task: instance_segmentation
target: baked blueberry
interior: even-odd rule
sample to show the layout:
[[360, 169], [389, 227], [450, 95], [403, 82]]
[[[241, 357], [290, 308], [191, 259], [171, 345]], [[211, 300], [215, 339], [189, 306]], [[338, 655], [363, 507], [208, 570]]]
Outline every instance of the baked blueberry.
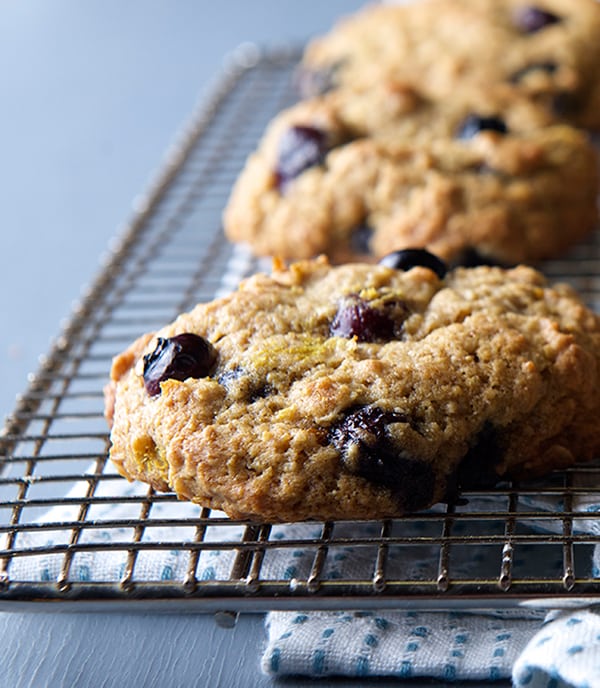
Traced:
[[158, 337], [156, 346], [153, 352], [144, 356], [143, 360], [144, 364], [143, 373], [145, 388], [150, 396], [155, 396], [161, 393], [160, 383], [168, 378], [182, 381], [188, 378], [201, 378], [207, 376], [216, 360], [216, 350], [207, 340], [198, 335], [190, 333], [184, 333], [170, 338]]
[[463, 459], [458, 469], [457, 477], [459, 488], [470, 489], [492, 487], [498, 482], [500, 477], [496, 468], [502, 461], [504, 453], [500, 434], [490, 422], [486, 422]]
[[504, 121], [499, 116], [480, 116], [475, 114], [471, 114], [461, 124], [457, 132], [457, 138], [463, 140], [470, 139], [482, 131], [494, 131], [501, 134], [506, 134], [508, 129]]
[[387, 341], [400, 338], [402, 333], [402, 326], [408, 314], [408, 308], [404, 302], [389, 295], [369, 300], [363, 298], [358, 294], [350, 294], [340, 299], [337, 311], [330, 325], [330, 335], [348, 338], [356, 337], [358, 341], [366, 342]]
[[447, 271], [447, 267], [445, 263], [436, 256], [425, 249], [412, 248], [395, 251], [381, 258], [378, 264], [394, 269], [405, 271], [417, 266], [429, 268], [438, 275], [439, 279], [443, 279]]
[[529, 75], [535, 72], [544, 72], [550, 75], [554, 74], [558, 70], [558, 66], [555, 62], [549, 61], [534, 63], [526, 66], [512, 74], [510, 78], [511, 83], [517, 84]]
[[302, 99], [325, 94], [334, 88], [335, 82], [335, 77], [339, 64], [335, 64], [328, 67], [322, 67], [318, 69], [311, 69], [304, 67], [298, 70], [295, 76], [295, 85]]
[[558, 92], [553, 96], [551, 103], [551, 110], [559, 117], [564, 118], [576, 116], [574, 115], [581, 110], [582, 105], [580, 97], [574, 93], [562, 92]]
[[536, 6], [525, 6], [518, 9], [514, 15], [514, 22], [517, 28], [523, 33], [529, 34], [534, 33], [550, 25], [560, 22], [561, 18], [553, 13]]
[[298, 126], [289, 127], [283, 135], [279, 144], [278, 158], [276, 170], [276, 180], [278, 188], [283, 192], [288, 184], [306, 169], [321, 164], [327, 151], [327, 134], [314, 126]]
[[451, 267], [466, 267], [491, 266], [506, 267], [500, 262], [482, 254], [474, 248], [469, 247], [464, 249], [461, 253], [454, 258], [451, 263]]
[[370, 242], [374, 232], [373, 228], [366, 224], [362, 224], [353, 229], [350, 238], [350, 244], [352, 251], [356, 253], [368, 255], [371, 253], [370, 246]]
[[404, 450], [396, 445], [390, 436], [388, 428], [391, 424], [408, 422], [404, 414], [391, 411], [385, 411], [375, 406], [364, 406], [350, 411], [330, 432], [330, 441], [339, 453], [344, 467], [352, 473], [359, 475], [373, 483], [390, 489], [403, 503], [405, 509], [412, 511], [423, 507], [429, 503], [432, 497], [434, 484], [434, 476], [430, 465], [407, 455]]
[[224, 387], [231, 399], [241, 400], [250, 403], [276, 393], [277, 390], [268, 382], [262, 378], [258, 378], [249, 371], [241, 367], [236, 367], [232, 369], [221, 371], [217, 379], [218, 383]]

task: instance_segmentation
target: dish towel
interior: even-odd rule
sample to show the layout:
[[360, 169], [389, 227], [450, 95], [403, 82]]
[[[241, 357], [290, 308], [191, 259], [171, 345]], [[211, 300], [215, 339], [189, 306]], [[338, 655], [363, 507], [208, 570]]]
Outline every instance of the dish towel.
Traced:
[[[512, 679], [514, 686], [534, 688], [583, 688], [600, 687], [600, 612], [590, 599], [570, 599], [571, 608], [559, 612], [530, 608], [499, 611], [461, 612], [429, 612], [419, 611], [307, 613], [271, 612], [266, 620], [268, 642], [262, 660], [263, 671], [271, 676], [298, 675], [317, 677], [340, 675], [358, 677], [377, 676], [393, 676], [399, 678], [433, 678], [445, 681]], [[600, 536], [600, 524], [595, 517], [600, 509], [597, 495], [581, 493], [575, 497], [574, 510], [591, 516], [574, 520], [574, 531]], [[524, 509], [560, 510], [561, 505], [552, 498], [535, 498], [524, 496], [520, 500]], [[545, 556], [539, 549], [534, 553], [536, 570], [550, 570], [554, 563], [549, 549]], [[470, 560], [453, 562], [454, 575], [462, 579], [474, 562]], [[590, 565], [593, 576], [600, 577], [600, 547], [595, 545]], [[551, 521], [538, 520], [531, 523], [532, 530], [552, 532]], [[485, 509], [484, 499], [470, 505], [476, 511]], [[417, 577], [419, 566], [427, 564], [413, 559], [411, 565]], [[358, 565], [353, 555], [351, 566]], [[548, 561], [539, 560], [547, 555]]]
[[[261, 663], [263, 671], [272, 676], [302, 675], [311, 677], [340, 676], [364, 677], [393, 676], [402, 679], [425, 677], [444, 681], [465, 680], [492, 681], [511, 678], [515, 686], [533, 688], [600, 688], [600, 613], [587, 600], [574, 600], [575, 608], [551, 613], [533, 608], [480, 612], [431, 612], [414, 610], [377, 612], [271, 612], [266, 617], [267, 640]], [[127, 542], [131, 542], [132, 528], [114, 524], [139, 517], [140, 502], [149, 488], [136, 482], [131, 484], [116, 477], [99, 483], [95, 496], [100, 498], [90, 509], [86, 519], [94, 522], [94, 528], [81, 530], [79, 543], [97, 543], [99, 547], [75, 552], [69, 570], [69, 581], [121, 581], [127, 566]], [[182, 502], [158, 500], [151, 505], [141, 542], [193, 541], [195, 528], [181, 519], [199, 517], [199, 506]], [[184, 547], [139, 551], [132, 580], [184, 580], [189, 566], [189, 554]], [[307, 576], [314, 553], [300, 548], [284, 547], [266, 552], [261, 572], [261, 578], [289, 579]], [[65, 562], [63, 553], [47, 552], [13, 558], [9, 570], [12, 581], [57, 581]], [[369, 548], [344, 547], [327, 557], [322, 577], [333, 579], [372, 567], [373, 553]], [[231, 549], [203, 549], [197, 567], [198, 580], [228, 580], [235, 555]], [[72, 534], [70, 530], [32, 528], [18, 534], [14, 547], [18, 550], [68, 544]], [[57, 524], [78, 519], [78, 500], [86, 494], [87, 481], [75, 484], [64, 503], [39, 518], [38, 523]], [[408, 555], [405, 548], [390, 549], [388, 564], [391, 574], [414, 575], [429, 564]], [[321, 533], [319, 524], [299, 524], [273, 526], [269, 540], [315, 538]], [[204, 541], [242, 541], [244, 529], [240, 524], [224, 525], [220, 522], [207, 528]], [[336, 534], [367, 537], [378, 532], [372, 524], [335, 524]], [[577, 520], [578, 529], [600, 536], [600, 524], [594, 519]], [[600, 505], [582, 499], [575, 508], [595, 515]], [[600, 553], [596, 545], [592, 565], [594, 573], [600, 571]], [[457, 561], [455, 571], [461, 576], [472, 563]], [[121, 550], [102, 549], [102, 545], [124, 543]], [[168, 519], [178, 519], [175, 535], [168, 525]], [[115, 470], [109, 464], [103, 474], [112, 475]]]
[[263, 672], [273, 675], [308, 675], [314, 677], [337, 675], [358, 677], [393, 676], [402, 679], [427, 677], [449, 682], [459, 680], [493, 681], [511, 678], [517, 688], [594, 688], [600, 685], [600, 616], [592, 609], [581, 609], [551, 615], [544, 621], [535, 613], [510, 616], [483, 614], [420, 612], [413, 611], [378, 613], [270, 613], [267, 618], [268, 644], [262, 660]]

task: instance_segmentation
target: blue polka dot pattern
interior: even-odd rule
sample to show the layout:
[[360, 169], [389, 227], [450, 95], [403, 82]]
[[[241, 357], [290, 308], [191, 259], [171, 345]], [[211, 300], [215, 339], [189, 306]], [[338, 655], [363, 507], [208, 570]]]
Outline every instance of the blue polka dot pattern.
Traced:
[[297, 568], [294, 566], [290, 566], [285, 569], [285, 570], [283, 575], [284, 579], [289, 580], [296, 577], [297, 575]]
[[[272, 639], [263, 658], [263, 670], [272, 675], [305, 675], [316, 676], [343, 675], [357, 677], [391, 675], [401, 678], [431, 677], [450, 682], [471, 679], [494, 681], [508, 678], [519, 648], [527, 644], [542, 622], [542, 615], [507, 621], [496, 615], [485, 617], [473, 614], [450, 614], [431, 612], [416, 612], [412, 611], [373, 614], [368, 611], [350, 613], [344, 612], [271, 613], [268, 617], [269, 634]], [[277, 671], [273, 670], [272, 654], [276, 650]]]
[[514, 665], [513, 682], [515, 688], [587, 688], [591, 686], [600, 686], [600, 616], [593, 610], [580, 610], [575, 612], [566, 612], [551, 614], [543, 628], [530, 642]]
[[418, 626], [412, 630], [411, 634], [422, 638], [428, 637], [427, 636], [429, 632], [427, 628], [422, 626]]
[[443, 667], [443, 679], [449, 681], [453, 681], [457, 679], [456, 670], [456, 666], [449, 664]]
[[270, 660], [270, 668], [271, 672], [275, 674], [279, 671], [281, 652], [280, 648], [274, 648], [271, 653]]
[[319, 675], [324, 673], [325, 660], [326, 656], [324, 650], [320, 649], [316, 650], [313, 656], [312, 666], [314, 674]]
[[373, 634], [369, 634], [365, 636], [364, 640], [365, 644], [369, 646], [370, 647], [376, 647], [378, 643], [377, 637]]
[[216, 572], [214, 568], [215, 567], [209, 566], [204, 569], [201, 574], [200, 579], [204, 581], [213, 580], [216, 578]]
[[413, 666], [411, 661], [403, 660], [401, 664], [398, 672], [398, 676], [402, 678], [407, 678], [412, 677], [413, 673]]
[[369, 675], [369, 660], [365, 657], [359, 657], [356, 662], [356, 668], [355, 675], [363, 677]]
[[76, 576], [79, 581], [87, 581], [91, 580], [91, 574], [89, 566], [85, 565], [81, 565], [77, 567], [77, 572]]

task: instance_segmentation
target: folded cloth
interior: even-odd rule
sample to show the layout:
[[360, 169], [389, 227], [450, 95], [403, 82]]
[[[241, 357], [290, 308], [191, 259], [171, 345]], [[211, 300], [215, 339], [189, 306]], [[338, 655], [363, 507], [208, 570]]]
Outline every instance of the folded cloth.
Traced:
[[514, 688], [591, 688], [600, 686], [600, 615], [593, 608], [567, 612], [550, 614], [546, 623], [531, 639], [515, 663], [512, 675]]
[[375, 676], [393, 676], [399, 678], [433, 678], [446, 681], [512, 679], [514, 688], [591, 688], [600, 686], [600, 616], [593, 608], [550, 613], [544, 623], [537, 612], [517, 612], [512, 615], [422, 612], [413, 611], [376, 613], [270, 613], [267, 618], [268, 643], [262, 661], [262, 670], [269, 675], [309, 675], [316, 678], [331, 675], [362, 677]]
[[392, 676], [400, 678], [434, 678], [447, 681], [462, 680], [495, 680], [510, 677], [512, 667], [522, 650], [539, 630], [543, 620], [537, 612], [523, 612], [515, 617], [491, 614], [481, 614], [404, 611], [380, 613], [368, 612], [303, 613], [273, 612], [267, 616], [268, 643], [262, 659], [262, 670], [270, 675], [308, 675], [315, 677], [338, 675], [361, 677], [376, 676]]

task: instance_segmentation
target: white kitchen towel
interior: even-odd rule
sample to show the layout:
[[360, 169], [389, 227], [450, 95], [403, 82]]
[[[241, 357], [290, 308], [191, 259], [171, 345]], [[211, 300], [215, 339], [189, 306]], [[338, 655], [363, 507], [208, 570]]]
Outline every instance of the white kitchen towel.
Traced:
[[[398, 678], [436, 678], [440, 680], [494, 680], [512, 677], [516, 687], [551, 688], [600, 686], [600, 617], [594, 608], [583, 608], [546, 617], [546, 611], [523, 609], [476, 612], [387, 611], [273, 612], [266, 616], [267, 641], [262, 660], [263, 671], [274, 676], [394, 676]], [[140, 504], [149, 488], [117, 478], [101, 481], [87, 517], [96, 527], [82, 530], [78, 542], [98, 546], [74, 555], [69, 570], [70, 581], [119, 581], [126, 570], [128, 548], [133, 532], [126, 520], [139, 518]], [[29, 551], [27, 556], [15, 556], [8, 570], [12, 581], [57, 581], [64, 565], [63, 552], [34, 554], [37, 548], [61, 547], [73, 539], [73, 531], [57, 527], [66, 521], [76, 521], [88, 484], [84, 481], [76, 485], [62, 505], [55, 507], [37, 521], [41, 527], [19, 533], [14, 548]], [[194, 541], [196, 527], [183, 523], [174, 529], [165, 521], [199, 516], [199, 507], [186, 503], [159, 499], [151, 506], [141, 542]], [[181, 546], [139, 552], [133, 580], [185, 580], [190, 554]], [[298, 546], [266, 551], [260, 577], [289, 580], [307, 577], [314, 555], [314, 548]], [[325, 579], [371, 575], [375, 546], [331, 548], [321, 575]], [[430, 577], [436, 560], [427, 547], [407, 546], [390, 548], [387, 565], [390, 576]], [[203, 550], [197, 567], [198, 580], [228, 580], [236, 553], [227, 548]], [[304, 540], [321, 536], [321, 524], [302, 523], [272, 527], [270, 541]], [[220, 514], [214, 511], [215, 525], [207, 528], [204, 542], [242, 542], [244, 526], [220, 521]], [[337, 536], [367, 539], [379, 532], [376, 524], [335, 524]], [[585, 513], [596, 513], [600, 507], [590, 495], [580, 495], [573, 507]], [[397, 523], [402, 535], [428, 534], [426, 522]], [[486, 564], [470, 557], [452, 562], [455, 575], [464, 576], [474, 564], [479, 567]], [[578, 533], [588, 528], [597, 534], [595, 519], [575, 521]], [[554, 509], [557, 503], [535, 499], [531, 507]], [[597, 573], [600, 553], [596, 546], [589, 569]], [[109, 464], [104, 473], [109, 476], [115, 472]], [[102, 549], [122, 543], [122, 549]], [[486, 505], [472, 503], [476, 511]], [[548, 566], [554, 565], [549, 552]]]
[[356, 612], [270, 613], [267, 618], [268, 644], [262, 660], [263, 672], [273, 675], [306, 675], [317, 677], [341, 675], [354, 677], [393, 676], [400, 679], [419, 678], [434, 678], [446, 681], [465, 680], [496, 680], [510, 676], [512, 667], [522, 650], [541, 627], [543, 619], [537, 612], [522, 612], [514, 616], [489, 613], [474, 614], [451, 612], [396, 611], [392, 612]]
[[[443, 612], [401, 611], [353, 614], [348, 612], [271, 612], [266, 619], [267, 643], [262, 662], [263, 672], [275, 676], [291, 675], [324, 676], [385, 676], [466, 680], [489, 680], [513, 678], [515, 686], [535, 685], [550, 688], [600, 686], [600, 676], [592, 672], [592, 665], [597, 658], [600, 663], [600, 617], [595, 610], [585, 611], [592, 602], [574, 599], [570, 602], [578, 609], [556, 616], [540, 610], [522, 608], [511, 611]], [[595, 478], [584, 473], [573, 478], [573, 504], [565, 505], [560, 494], [541, 496], [521, 495], [518, 503], [525, 512], [555, 514], [567, 509], [579, 516], [573, 519], [573, 532], [589, 534], [596, 538], [600, 534], [599, 497], [593, 489], [588, 493], [579, 490], [591, 487], [585, 483]], [[394, 561], [393, 551], [388, 562], [390, 575], [431, 578], [437, 557], [426, 549], [409, 547], [398, 550], [399, 561]], [[463, 578], [475, 569], [477, 577], [493, 575], [498, 563], [472, 548], [463, 559], [452, 560], [454, 577]], [[562, 552], [519, 545], [525, 557], [523, 564], [541, 572], [563, 567]], [[527, 521], [532, 532], [562, 533], [562, 519], [537, 517]], [[478, 498], [460, 510], [482, 512], [501, 509], [496, 497]], [[600, 547], [595, 545], [589, 566], [589, 574], [600, 578]], [[356, 552], [350, 552], [344, 571], [360, 568]], [[483, 534], [490, 525], [474, 523], [469, 526], [471, 535]], [[417, 535], [417, 522], [406, 527], [405, 535]], [[550, 654], [542, 648], [552, 638]], [[335, 570], [324, 571], [325, 577], [335, 577]], [[364, 566], [368, 567], [366, 551]], [[585, 658], [585, 670], [580, 668]]]
[[422, 612], [412, 611], [376, 613], [371, 612], [353, 613], [344, 612], [299, 614], [273, 613], [267, 617], [268, 644], [262, 660], [263, 672], [273, 675], [308, 675], [314, 678], [335, 675], [358, 677], [392, 676], [399, 679], [434, 678], [443, 681], [467, 680], [492, 681], [511, 678], [515, 688], [598, 688], [600, 684], [600, 616], [593, 608], [549, 614], [545, 624], [537, 612], [518, 611], [511, 615], [495, 613]]
[[[570, 599], [572, 610], [556, 613], [525, 607], [512, 610], [444, 612], [410, 611], [344, 612], [272, 612], [266, 618], [267, 642], [262, 661], [262, 671], [273, 676], [302, 675], [314, 677], [333, 676], [393, 676], [399, 678], [435, 678], [443, 681], [512, 679], [515, 686], [538, 688], [583, 688], [600, 687], [600, 617], [591, 600]], [[598, 535], [598, 521], [587, 516], [598, 512], [598, 495], [581, 493], [574, 498], [573, 510], [585, 517], [574, 519], [574, 532]], [[414, 550], [405, 552], [411, 563], [389, 561], [390, 574], [431, 577], [434, 555], [429, 558], [427, 550]], [[524, 565], [543, 572], [563, 567], [562, 554], [552, 554], [552, 548], [534, 548], [518, 545], [523, 551]], [[471, 569], [479, 577], [486, 564], [497, 569], [497, 561], [487, 561], [485, 556], [472, 549], [464, 559], [452, 560], [452, 570], [455, 577], [464, 578]], [[562, 508], [558, 497], [526, 499], [526, 508], [552, 513]], [[561, 532], [561, 519], [532, 519], [532, 531]], [[597, 544], [592, 551], [588, 574], [600, 577], [600, 548]], [[475, 511], [484, 510], [486, 499], [470, 505]], [[349, 553], [351, 569], [357, 566], [354, 553]], [[334, 577], [330, 569], [324, 576]]]

